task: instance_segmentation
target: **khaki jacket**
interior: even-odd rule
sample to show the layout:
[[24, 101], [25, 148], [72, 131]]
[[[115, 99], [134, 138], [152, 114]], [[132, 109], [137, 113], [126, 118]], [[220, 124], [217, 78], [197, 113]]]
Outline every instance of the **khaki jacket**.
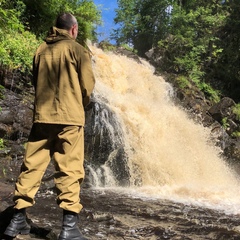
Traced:
[[59, 29], [54, 27], [50, 36], [38, 48], [34, 57], [33, 66], [33, 84], [35, 88], [35, 98], [34, 123], [41, 123], [62, 124], [83, 126], [85, 123], [84, 107], [89, 103], [90, 96], [93, 90], [95, 82], [94, 76], [92, 70], [91, 60], [88, 51], [74, 40], [65, 30]]

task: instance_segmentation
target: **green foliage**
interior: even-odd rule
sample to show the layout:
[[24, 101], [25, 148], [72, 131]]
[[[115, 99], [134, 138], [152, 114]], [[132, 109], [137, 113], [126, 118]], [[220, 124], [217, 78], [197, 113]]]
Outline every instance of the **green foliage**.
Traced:
[[240, 120], [240, 103], [236, 104], [234, 107], [233, 105], [233, 109], [232, 109], [234, 114], [236, 115], [236, 118], [239, 122]]
[[30, 72], [34, 52], [41, 41], [36, 38], [36, 35], [42, 38], [53, 24], [56, 17], [60, 12], [66, 11], [75, 14], [79, 24], [79, 40], [82, 44], [88, 38], [93, 40], [95, 36], [94, 29], [100, 21], [100, 13], [92, 1], [88, 0], [84, 0], [80, 1], [76, 0], [44, 0], [40, 1], [34, 0], [14, 0], [10, 1], [2, 0], [0, 2], [0, 64], [10, 69], [18, 69], [23, 72]]
[[225, 93], [230, 93], [230, 96], [236, 100], [236, 101], [240, 101], [240, 97], [239, 93], [240, 89], [240, 73], [239, 69], [240, 63], [240, 31], [239, 33], [240, 25], [240, 0], [227, 0], [224, 4], [227, 18], [225, 23], [222, 27], [220, 32], [219, 30], [219, 35], [221, 39], [221, 46], [223, 50], [221, 54], [219, 59], [213, 67], [216, 69], [215, 74], [217, 78], [221, 80], [222, 88]]
[[118, 0], [118, 9], [116, 9], [116, 13], [117, 17], [115, 19], [115, 23], [121, 24], [119, 29], [115, 30], [113, 35], [116, 40], [118, 44], [124, 43], [133, 44], [134, 40], [133, 41], [134, 33], [136, 28], [135, 27], [137, 23], [138, 19], [138, 15], [134, 13], [136, 12], [136, 10], [137, 0]]
[[[224, 20], [225, 16], [220, 10], [215, 12], [216, 5], [209, 5], [205, 7], [200, 5], [195, 6], [196, 9], [193, 10], [191, 9], [187, 11], [183, 9], [176, 4], [173, 9], [172, 16], [171, 26], [170, 30], [172, 35], [174, 36], [174, 42], [178, 47], [179, 53], [175, 52], [170, 52], [175, 55], [175, 63], [179, 65], [179, 69], [187, 72], [192, 71], [196, 71], [200, 73], [200, 77], [198, 73], [196, 74], [201, 78], [203, 69], [208, 63], [212, 61], [221, 53], [222, 49], [217, 47], [218, 46], [219, 38], [216, 36], [214, 34], [222, 24]], [[168, 51], [172, 51], [169, 48]]]
[[190, 86], [190, 83], [186, 76], [179, 75], [176, 79], [177, 84], [180, 89], [185, 89]]
[[226, 15], [220, 2], [221, 1], [213, 0], [206, 3], [199, 1], [186, 2], [184, 5], [176, 3], [173, 5], [172, 16], [169, 31], [171, 37], [168, 37], [167, 40], [159, 40], [158, 45], [162, 52], [165, 71], [176, 73], [189, 77], [196, 85], [200, 90], [204, 92], [207, 97], [215, 102], [219, 101], [219, 90], [215, 90], [211, 85], [210, 81], [213, 76], [213, 70], [210, 66], [214, 65], [219, 59], [222, 53], [223, 49], [220, 43], [218, 32], [220, 28], [226, 21]]
[[125, 43], [132, 45], [137, 51], [140, 56], [144, 56], [144, 53], [148, 50], [154, 45], [156, 45], [159, 38], [164, 36], [166, 32], [166, 28], [169, 16], [168, 12], [166, 11], [168, 6], [168, 1], [166, 0], [158, 1], [160, 0], [148, 0], [144, 1], [138, 0], [119, 0], [118, 3], [119, 8], [116, 11], [116, 15], [115, 22], [121, 25], [111, 36], [116, 40], [118, 45]]
[[205, 92], [208, 98], [218, 101], [220, 95], [229, 95], [240, 102], [240, 73], [239, 69], [240, 63], [240, 35], [239, 31], [240, 27], [240, 4], [239, 0], [211, 0], [207, 1], [201, 0], [182, 1], [176, 0], [165, 0], [161, 1], [153, 0], [118, 0], [119, 9], [117, 9], [115, 21], [119, 26], [112, 35], [118, 45], [125, 43], [137, 50], [138, 54], [144, 57], [144, 53], [151, 48], [157, 46], [161, 56], [161, 70], [170, 73], [179, 74], [188, 78], [195, 83], [197, 87]]
[[210, 84], [206, 83], [203, 81], [194, 81], [192, 80], [190, 83], [189, 79], [195, 79], [194, 78], [191, 74], [189, 78], [183, 75], [178, 75], [175, 79], [178, 87], [183, 90], [189, 88], [191, 88], [192, 84], [192, 82], [196, 84], [194, 85], [200, 90], [212, 101], [216, 103], [220, 101], [220, 92], [213, 88], [212, 88]]
[[22, 1], [11, 1], [2, 0], [0, 6], [0, 41], [0, 64], [10, 69], [18, 68], [22, 71], [30, 71], [32, 60], [33, 53], [35, 52], [36, 48], [39, 43], [36, 39], [35, 35], [32, 34], [24, 29], [24, 25], [21, 23], [20, 18], [21, 14], [25, 11], [25, 7]]
[[86, 39], [95, 40], [96, 40], [96, 34], [95, 29], [96, 31], [96, 26], [101, 23], [101, 17], [100, 12], [97, 8], [95, 4], [91, 1], [81, 0], [83, 1], [77, 1], [78, 4], [76, 10], [72, 13], [74, 13], [78, 21], [79, 27], [79, 33], [78, 40], [83, 43]]
[[[4, 141], [1, 137], [0, 139], [0, 150], [3, 150], [4, 148]], [[0, 108], [0, 113], [2, 110], [0, 106]], [[3, 87], [1, 85], [0, 85], [0, 87]], [[0, 93], [0, 97], [1, 99], [1, 95]], [[0, 89], [1, 89], [1, 88], [0, 88]]]
[[[4, 88], [1, 84], [0, 87], [0, 99], [4, 99]], [[0, 114], [2, 109], [0, 105]]]
[[3, 34], [4, 32], [8, 32], [9, 29], [14, 30], [18, 30], [22, 31], [23, 30], [23, 26], [19, 19], [20, 16], [24, 10], [24, 3], [23, 5], [22, 1], [15, 1], [1, 0], [0, 3], [0, 34]]
[[135, 52], [136, 54], [136, 52], [132, 47], [127, 44], [121, 44], [121, 47], [129, 51]]
[[240, 138], [240, 131], [236, 131], [232, 133], [231, 136], [235, 138]]
[[204, 95], [213, 102], [216, 103], [220, 101], [220, 91], [213, 88], [210, 84], [203, 81], [202, 81], [197, 84], [197, 87], [206, 94]]
[[4, 97], [4, 88], [1, 84], [0, 86], [0, 99], [3, 99]]
[[25, 17], [25, 25], [29, 27], [30, 31], [40, 37], [44, 37], [51, 26], [53, 26], [57, 15], [63, 12], [69, 12], [75, 15], [78, 21], [79, 27], [79, 37], [80, 42], [84, 42], [87, 38], [91, 40], [94, 40], [96, 36], [95, 31], [96, 25], [99, 24], [101, 19], [100, 12], [95, 5], [92, 0], [40, 0], [23, 0], [26, 6]]
[[222, 119], [222, 125], [225, 130], [229, 127], [228, 118], [226, 117]]
[[11, 69], [16, 69], [16, 68], [22, 71], [23, 72], [30, 72], [31, 67], [32, 63], [32, 58], [34, 53], [36, 49], [39, 44], [39, 42], [34, 35], [27, 31], [23, 31], [21, 34], [17, 33], [13, 30], [12, 31], [8, 30], [10, 31], [4, 35], [0, 36], [0, 59], [2, 65], [6, 66]]
[[3, 150], [4, 148], [4, 141], [1, 137], [0, 139], [0, 150]]

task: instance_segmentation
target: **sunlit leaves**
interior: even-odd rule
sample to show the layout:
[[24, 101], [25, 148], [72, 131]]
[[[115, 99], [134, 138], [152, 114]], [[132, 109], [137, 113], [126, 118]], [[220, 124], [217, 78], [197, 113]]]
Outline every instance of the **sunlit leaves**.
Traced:
[[79, 39], [83, 41], [87, 38], [94, 39], [94, 31], [97, 25], [100, 21], [100, 13], [97, 9], [96, 5], [94, 4], [92, 0], [40, 0], [42, 1], [36, 0], [23, 0], [26, 5], [26, 11], [27, 21], [29, 24], [30, 30], [38, 36], [44, 37], [48, 31], [51, 26], [53, 25], [57, 15], [63, 12], [70, 12], [76, 16], [79, 24]]
[[25, 71], [30, 71], [31, 67], [33, 54], [35, 53], [36, 49], [39, 44], [39, 42], [34, 35], [27, 31], [23, 31], [21, 34], [17, 34], [13, 31], [9, 31], [9, 33], [5, 34], [1, 41], [0, 42], [0, 54], [1, 64], [11, 69], [16, 69], [16, 68], [24, 72]]
[[37, 47], [45, 36], [51, 26], [53, 26], [57, 15], [62, 12], [70, 12], [74, 14], [78, 20], [79, 24], [79, 41], [84, 42], [85, 38], [94, 39], [95, 35], [94, 29], [100, 20], [100, 13], [92, 0], [40, 0], [42, 1], [36, 0], [0, 0], [0, 65], [12, 69], [18, 69], [23, 72], [30, 71], [33, 55]]
[[35, 52], [36, 48], [39, 43], [36, 39], [35, 35], [34, 35], [29, 32], [25, 30], [24, 26], [20, 20], [21, 14], [25, 11], [25, 6], [22, 1], [8, 1], [2, 0], [0, 6], [0, 20], [1, 18], [0, 25], [0, 62], [1, 66], [4, 66], [11, 69], [17, 68], [22, 71], [30, 71], [32, 58], [34, 52]]
[[10, 2], [6, 0], [1, 0], [0, 5], [0, 28], [5, 31], [8, 31], [8, 29], [23, 30], [23, 26], [19, 20], [19, 17], [24, 9], [24, 6], [21, 1], [17, 2], [14, 7], [12, 4], [14, 2]]

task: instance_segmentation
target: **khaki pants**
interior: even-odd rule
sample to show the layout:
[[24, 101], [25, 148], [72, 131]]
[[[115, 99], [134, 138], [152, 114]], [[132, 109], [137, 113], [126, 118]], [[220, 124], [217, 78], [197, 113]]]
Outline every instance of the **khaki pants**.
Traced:
[[42, 178], [51, 159], [53, 157], [55, 164], [56, 171], [54, 179], [57, 190], [57, 202], [62, 209], [68, 210], [74, 212], [79, 213], [82, 208], [80, 201], [80, 185], [84, 177], [84, 170], [83, 166], [84, 156], [84, 129], [80, 126], [74, 126], [34, 123], [29, 138], [24, 161], [21, 168], [21, 172], [15, 186], [15, 194], [13, 199], [16, 203], [15, 208], [19, 209], [32, 206], [35, 202], [34, 197], [40, 186]]

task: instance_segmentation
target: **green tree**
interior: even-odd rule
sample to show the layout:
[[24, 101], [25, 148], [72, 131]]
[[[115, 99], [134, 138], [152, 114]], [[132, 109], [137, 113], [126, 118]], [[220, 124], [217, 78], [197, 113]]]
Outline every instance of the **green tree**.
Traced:
[[59, 13], [64, 12], [70, 12], [75, 15], [78, 21], [79, 27], [79, 35], [78, 40], [82, 42], [87, 39], [94, 40], [96, 37], [95, 30], [96, 26], [100, 23], [101, 17], [100, 12], [95, 5], [92, 0], [38, 0], [23, 0], [26, 6], [26, 9], [23, 20], [26, 26], [28, 26], [30, 31], [41, 37], [45, 37], [46, 34], [50, 27], [54, 25], [54, 21]]
[[35, 35], [32, 34], [24, 29], [24, 26], [20, 20], [20, 18], [25, 9], [25, 7], [22, 1], [13, 1], [1, 0], [0, 5], [0, 20], [1, 18], [0, 25], [0, 62], [1, 68], [5, 68], [14, 69], [18, 68], [22, 71], [30, 71], [32, 58], [34, 52], [38, 44]]
[[32, 62], [32, 58], [35, 51], [40, 42], [36, 37], [45, 37], [46, 33], [53, 24], [57, 14], [64, 11], [72, 12], [77, 17], [79, 25], [79, 42], [83, 43], [88, 38], [92, 40], [96, 37], [96, 33], [94, 31], [97, 23], [100, 22], [100, 13], [92, 1], [86, 0], [79, 1], [77, 0], [44, 0], [40, 1], [34, 0], [0, 0], [0, 67], [5, 69], [9, 68], [10, 70], [17, 69], [23, 72], [30, 72]]
[[240, 102], [240, 94], [239, 96], [240, 88], [240, 31], [239, 33], [240, 25], [240, 14], [239, 16], [240, 8], [240, 1], [236, 0], [228, 0], [224, 2], [225, 13], [227, 17], [225, 23], [219, 31], [219, 35], [221, 39], [221, 46], [223, 50], [216, 64], [211, 67], [215, 70], [214, 75], [218, 80], [221, 84], [222, 90], [237, 101]]
[[135, 35], [136, 27], [138, 20], [138, 15], [134, 14], [136, 13], [136, 9], [137, 1], [139, 0], [118, 0], [118, 9], [116, 9], [116, 13], [117, 17], [114, 19], [116, 24], [120, 26], [117, 30], [114, 30], [113, 38], [117, 40], [117, 44], [127, 43], [131, 45], [133, 44], [133, 36]]
[[10, 30], [14, 29], [15, 30], [23, 30], [23, 26], [19, 19], [20, 16], [24, 10], [24, 5], [21, 1], [17, 1], [15, 4], [14, 1], [2, 0], [0, 0], [0, 34], [2, 34], [10, 29]]
[[119, 24], [121, 26], [113, 32], [113, 37], [119, 45], [125, 43], [133, 46], [140, 56], [144, 56], [145, 52], [157, 44], [158, 41], [166, 36], [166, 31], [169, 15], [168, 9], [169, 7], [169, 1], [165, 0], [160, 1], [156, 0], [147, 0], [143, 1], [139, 0], [118, 0], [118, 7], [119, 7], [116, 11], [115, 23]]
[[240, 2], [237, 0], [227, 0], [223, 1], [219, 0], [203, 1], [183, 0], [185, 1], [176, 1], [173, 5], [173, 9], [171, 17], [169, 36], [165, 41], [160, 41], [159, 45], [163, 52], [163, 63], [167, 70], [183, 74], [196, 83], [198, 87], [207, 94], [213, 93], [213, 87], [223, 95], [227, 95], [231, 97], [236, 101], [240, 100], [239, 94], [240, 88], [240, 73], [239, 69], [240, 63], [240, 32], [239, 34], [240, 20], [239, 12], [240, 10]]
[[239, 92], [240, 90], [240, 35], [239, 31], [240, 27], [240, 0], [180, 0], [118, 0], [118, 7], [115, 22], [119, 26], [112, 35], [118, 45], [123, 44], [128, 44], [136, 50], [140, 56], [144, 56], [145, 52], [152, 47], [158, 46], [158, 50], [161, 55], [161, 69], [168, 72], [181, 75], [178, 79], [184, 79], [184, 86], [188, 80], [193, 83], [209, 97], [217, 101], [219, 97], [218, 91], [223, 95], [227, 95], [239, 102], [240, 98]]
[[213, 100], [218, 101], [217, 95], [213, 93], [212, 79], [214, 75], [214, 65], [218, 62], [223, 50], [219, 33], [221, 27], [225, 24], [227, 17], [226, 12], [221, 0], [211, 0], [209, 1], [187, 1], [181, 2], [177, 1], [173, 6], [169, 31], [169, 37], [164, 40], [159, 41], [159, 46], [162, 52], [164, 65], [163, 64], [164, 70], [184, 75], [188, 77], [192, 81], [211, 98], [216, 98]]

